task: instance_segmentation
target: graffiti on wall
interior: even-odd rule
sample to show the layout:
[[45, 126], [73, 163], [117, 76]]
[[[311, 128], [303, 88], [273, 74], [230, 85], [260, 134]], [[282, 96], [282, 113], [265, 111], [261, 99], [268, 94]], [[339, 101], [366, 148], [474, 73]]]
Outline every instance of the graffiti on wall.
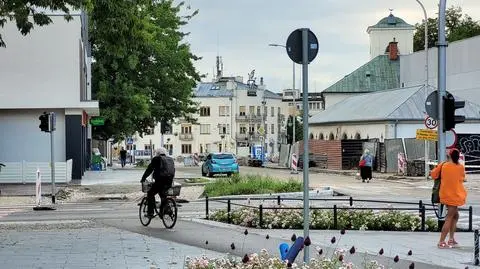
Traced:
[[468, 171], [474, 172], [480, 172], [480, 134], [457, 134], [457, 147], [465, 156], [465, 163]]

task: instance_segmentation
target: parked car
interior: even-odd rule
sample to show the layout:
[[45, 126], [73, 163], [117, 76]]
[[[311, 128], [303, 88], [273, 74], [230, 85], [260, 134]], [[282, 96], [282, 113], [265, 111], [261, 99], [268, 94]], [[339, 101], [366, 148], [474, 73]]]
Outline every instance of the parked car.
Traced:
[[236, 159], [235, 155], [231, 153], [211, 153], [208, 154], [205, 162], [203, 163], [201, 168], [202, 176], [207, 176], [211, 177], [216, 174], [227, 174], [227, 176], [231, 176], [234, 173], [239, 173], [239, 166]]

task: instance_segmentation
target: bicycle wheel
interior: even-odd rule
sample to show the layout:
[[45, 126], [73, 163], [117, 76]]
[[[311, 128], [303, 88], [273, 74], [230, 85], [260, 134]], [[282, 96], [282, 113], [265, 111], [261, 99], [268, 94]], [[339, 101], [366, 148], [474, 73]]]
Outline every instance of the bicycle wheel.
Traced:
[[176, 204], [176, 202], [171, 198], [166, 198], [163, 208], [161, 216], [162, 216], [162, 221], [164, 225], [167, 229], [170, 229], [174, 227], [176, 223], [178, 210]]
[[150, 224], [151, 220], [152, 219], [147, 216], [147, 199], [145, 196], [140, 203], [139, 210], [139, 215], [140, 221], [143, 226], [147, 226]]

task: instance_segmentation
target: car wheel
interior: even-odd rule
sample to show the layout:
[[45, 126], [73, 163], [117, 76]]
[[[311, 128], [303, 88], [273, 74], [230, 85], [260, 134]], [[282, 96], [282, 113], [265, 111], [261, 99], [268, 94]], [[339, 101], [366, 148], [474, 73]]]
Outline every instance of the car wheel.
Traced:
[[207, 174], [208, 173], [204, 172], [204, 168], [202, 166], [201, 171], [202, 176], [206, 176]]
[[207, 172], [206, 172], [208, 176], [209, 177], [213, 177], [214, 174], [212, 172], [211, 173], [207, 167]]
[[232, 175], [232, 173], [227, 173], [227, 177], [231, 177]]

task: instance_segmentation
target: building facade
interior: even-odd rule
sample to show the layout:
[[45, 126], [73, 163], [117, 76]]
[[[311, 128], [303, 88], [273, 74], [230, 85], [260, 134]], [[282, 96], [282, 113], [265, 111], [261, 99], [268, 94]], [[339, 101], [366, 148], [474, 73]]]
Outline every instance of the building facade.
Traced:
[[7, 48], [0, 48], [0, 58], [4, 64], [0, 65], [0, 79], [2, 83], [0, 90], [0, 162], [50, 162], [50, 141], [49, 134], [41, 131], [39, 127], [39, 117], [44, 111], [56, 113], [56, 127], [54, 143], [56, 162], [64, 162], [72, 159], [72, 179], [80, 179], [87, 168], [90, 152], [91, 130], [88, 124], [88, 117], [99, 114], [98, 102], [91, 100], [90, 71], [91, 56], [87, 43], [87, 20], [84, 13], [75, 13], [71, 22], [65, 21], [63, 17], [58, 14], [52, 14], [53, 23], [47, 26], [34, 28], [31, 33], [25, 36], [21, 35], [13, 22], [8, 22], [3, 28], [2, 34], [7, 44]]
[[253, 145], [264, 145], [267, 155], [275, 155], [278, 151], [278, 144], [286, 141], [286, 123], [287, 105], [279, 95], [267, 90], [262, 80], [256, 91], [256, 96], [249, 96], [249, 86], [244, 82], [242, 77], [221, 77], [212, 83], [201, 82], [194, 90], [194, 101], [199, 103], [199, 110], [197, 114], [192, 116], [197, 119], [195, 123], [190, 123], [182, 119], [175, 119], [171, 132], [162, 136], [160, 132], [160, 125], [156, 126], [149, 134], [143, 137], [135, 136], [133, 140], [133, 146], [137, 151], [146, 150], [145, 154], [150, 155], [149, 150], [162, 145], [169, 150], [172, 156], [187, 156], [195, 153], [202, 154], [214, 152], [231, 152], [241, 156], [248, 155]]

